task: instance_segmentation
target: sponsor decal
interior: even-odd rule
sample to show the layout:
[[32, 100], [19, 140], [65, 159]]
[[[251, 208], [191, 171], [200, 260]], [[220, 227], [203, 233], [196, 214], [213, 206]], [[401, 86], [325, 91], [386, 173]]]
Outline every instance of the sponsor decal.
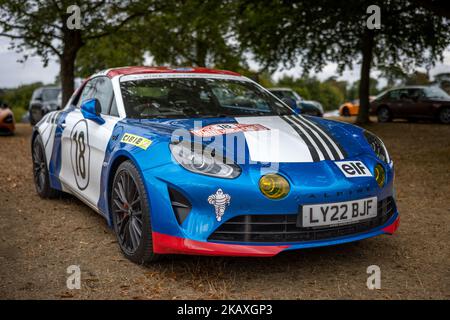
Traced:
[[121, 142], [133, 145], [145, 150], [152, 144], [152, 141], [151, 140], [137, 135], [126, 133], [122, 136]]
[[344, 174], [347, 178], [358, 177], [370, 177], [373, 175], [372, 174], [369, 169], [365, 166], [363, 162], [359, 161], [337, 161], [339, 162], [335, 162], [335, 163]]
[[258, 131], [269, 130], [268, 128], [262, 125], [258, 124], [250, 124], [228, 123], [223, 123], [221, 124], [215, 124], [206, 126], [200, 129], [195, 130], [191, 130], [191, 133], [197, 136], [204, 137], [208, 137], [226, 134], [241, 132]]
[[207, 200], [209, 204], [213, 205], [215, 209], [216, 219], [216, 220], [220, 222], [225, 212], [226, 208], [230, 203], [231, 199], [230, 195], [223, 193], [222, 189], [219, 188], [215, 193], [209, 196]]

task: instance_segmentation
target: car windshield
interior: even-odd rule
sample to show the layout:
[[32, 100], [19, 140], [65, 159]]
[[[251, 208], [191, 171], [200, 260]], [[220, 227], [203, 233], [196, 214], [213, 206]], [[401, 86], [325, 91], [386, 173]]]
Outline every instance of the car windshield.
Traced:
[[428, 87], [430, 88], [426, 88], [425, 91], [426, 97], [431, 98], [441, 98], [450, 99], [450, 97], [445, 91], [438, 87]]
[[44, 89], [42, 92], [42, 96], [44, 101], [56, 100], [58, 96], [59, 92], [60, 94], [60, 89], [54, 88], [56, 89]]
[[240, 116], [263, 115], [285, 115], [294, 113], [289, 108], [252, 82], [238, 79], [196, 78], [171, 78], [169, 79], [141, 79], [121, 82], [121, 90], [127, 116], [131, 118], [175, 118]]

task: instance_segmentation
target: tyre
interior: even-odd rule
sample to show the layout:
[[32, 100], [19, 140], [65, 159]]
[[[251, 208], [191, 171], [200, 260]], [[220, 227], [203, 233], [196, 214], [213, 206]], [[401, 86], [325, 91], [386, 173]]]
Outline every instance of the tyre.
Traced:
[[378, 122], [379, 122], [383, 123], [388, 122], [392, 120], [391, 113], [388, 108], [384, 107], [380, 107], [377, 112]]
[[444, 124], [449, 124], [450, 122], [450, 109], [449, 107], [445, 107], [441, 109], [439, 113], [439, 121]]
[[59, 196], [61, 192], [59, 190], [53, 189], [50, 185], [50, 181], [46, 158], [44, 145], [40, 136], [41, 135], [37, 135], [33, 141], [32, 150], [33, 174], [36, 191], [41, 198], [53, 198]]
[[139, 264], [143, 264], [155, 261], [159, 258], [159, 255], [153, 253], [152, 231], [148, 198], [145, 189], [144, 184], [138, 171], [131, 161], [125, 161], [120, 165], [115, 174], [111, 190], [110, 203], [114, 230], [121, 250], [128, 259]]
[[36, 124], [37, 122], [31, 114], [30, 112], [29, 121], [31, 126], [37, 125]]
[[342, 115], [345, 117], [350, 117], [350, 112], [348, 108], [344, 108], [342, 112]]

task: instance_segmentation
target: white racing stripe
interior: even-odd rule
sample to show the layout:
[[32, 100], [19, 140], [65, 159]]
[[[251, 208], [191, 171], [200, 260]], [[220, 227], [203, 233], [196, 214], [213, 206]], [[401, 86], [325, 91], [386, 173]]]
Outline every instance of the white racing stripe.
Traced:
[[308, 119], [307, 119], [304, 117], [299, 116], [303, 121], [308, 123], [319, 131], [321, 132], [334, 148], [338, 154], [340, 158], [335, 160], [343, 160], [345, 157], [342, 152], [339, 146], [337, 146], [333, 139], [323, 130], [318, 126]]
[[239, 117], [235, 118], [238, 123], [245, 124], [260, 124], [270, 130], [243, 132], [250, 154], [250, 160], [255, 161], [276, 163], [283, 162], [314, 162], [307, 144], [300, 136], [293, 127], [284, 120], [278, 116], [267, 116], [263, 117]]
[[323, 140], [321, 136], [315, 129], [311, 127], [311, 123], [309, 123], [303, 120], [305, 118], [301, 117], [293, 117], [296, 119], [309, 129], [316, 137], [322, 145], [331, 160], [335, 160], [335, 157], [334, 157], [332, 152], [325, 141]]

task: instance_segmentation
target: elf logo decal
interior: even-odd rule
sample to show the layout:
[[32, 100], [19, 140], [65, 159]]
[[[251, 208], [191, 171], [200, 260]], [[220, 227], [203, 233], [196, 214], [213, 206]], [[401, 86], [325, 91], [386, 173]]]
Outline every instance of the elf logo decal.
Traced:
[[335, 162], [335, 163], [344, 174], [347, 178], [358, 177], [370, 177], [373, 175], [372, 174], [369, 169], [365, 166], [363, 162], [359, 161], [338, 161], [340, 162]]
[[132, 134], [126, 133], [122, 136], [121, 142], [133, 145], [145, 150], [151, 145], [152, 141], [143, 137]]
[[71, 157], [71, 162], [75, 180], [77, 185], [80, 190], [86, 189], [89, 184], [90, 166], [90, 150], [89, 143], [88, 126], [86, 120], [82, 119], [76, 123], [71, 132], [71, 147], [70, 151]]
[[210, 137], [219, 135], [235, 133], [239, 132], [258, 131], [265, 130], [269, 130], [268, 128], [260, 124], [247, 124], [225, 123], [220, 124], [215, 124], [206, 126], [200, 129], [191, 131], [194, 135], [202, 137]]

